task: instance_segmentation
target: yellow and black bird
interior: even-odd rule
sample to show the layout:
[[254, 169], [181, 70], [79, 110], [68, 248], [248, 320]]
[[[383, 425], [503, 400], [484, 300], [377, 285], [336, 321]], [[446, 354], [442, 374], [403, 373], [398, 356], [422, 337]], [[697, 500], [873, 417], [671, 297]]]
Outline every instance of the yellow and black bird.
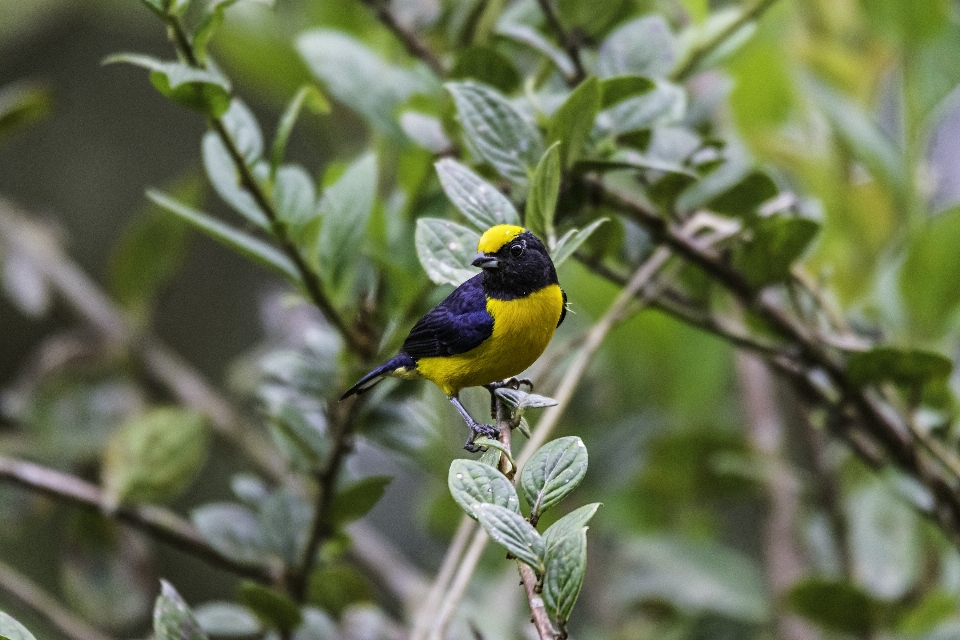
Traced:
[[500, 435], [494, 427], [476, 422], [461, 404], [457, 394], [465, 387], [485, 386], [492, 390], [497, 383], [521, 373], [542, 354], [566, 314], [566, 295], [559, 286], [556, 270], [542, 242], [528, 230], [515, 225], [498, 225], [487, 230], [480, 238], [477, 255], [472, 262], [481, 272], [463, 283], [414, 325], [397, 355], [365, 376], [344, 394], [341, 399], [364, 392], [387, 376], [409, 379], [425, 378], [435, 383], [449, 398], [468, 425], [471, 433], [464, 447], [471, 452], [479, 449], [473, 442], [479, 434], [494, 438]]

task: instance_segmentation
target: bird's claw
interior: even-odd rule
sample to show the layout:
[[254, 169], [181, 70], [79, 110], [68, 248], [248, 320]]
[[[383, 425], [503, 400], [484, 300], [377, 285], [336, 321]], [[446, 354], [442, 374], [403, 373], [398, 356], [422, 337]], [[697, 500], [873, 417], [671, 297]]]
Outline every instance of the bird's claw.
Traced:
[[503, 381], [494, 382], [484, 386], [492, 393], [497, 389], [504, 388], [519, 390], [520, 386], [527, 386], [530, 392], [532, 392], [534, 387], [532, 380], [525, 378], [519, 378], [513, 377]]
[[490, 425], [479, 423], [474, 423], [470, 425], [470, 434], [463, 448], [471, 453], [475, 453], [486, 450], [485, 447], [474, 444], [476, 438], [482, 436], [494, 439], [499, 439], [500, 432], [497, 428]]

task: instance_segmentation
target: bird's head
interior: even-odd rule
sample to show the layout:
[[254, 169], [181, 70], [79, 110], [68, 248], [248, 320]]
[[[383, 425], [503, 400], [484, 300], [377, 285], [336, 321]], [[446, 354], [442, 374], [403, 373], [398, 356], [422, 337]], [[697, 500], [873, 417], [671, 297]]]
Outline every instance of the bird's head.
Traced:
[[545, 246], [533, 233], [521, 227], [513, 225], [498, 225], [489, 229], [482, 235], [478, 245], [478, 254], [471, 263], [484, 270], [484, 285], [487, 295], [501, 299], [511, 299], [527, 295], [548, 285], [558, 283], [556, 271]]

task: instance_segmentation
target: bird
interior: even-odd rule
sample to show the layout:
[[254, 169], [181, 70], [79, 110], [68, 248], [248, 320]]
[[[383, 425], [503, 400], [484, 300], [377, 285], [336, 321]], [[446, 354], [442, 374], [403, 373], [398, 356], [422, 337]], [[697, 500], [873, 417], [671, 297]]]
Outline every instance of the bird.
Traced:
[[555, 267], [543, 242], [527, 229], [516, 225], [502, 224], [491, 227], [481, 235], [472, 265], [482, 270], [468, 279], [415, 323], [396, 355], [364, 376], [342, 396], [340, 400], [365, 392], [387, 377], [431, 380], [449, 399], [471, 430], [464, 448], [472, 453], [482, 449], [473, 443], [479, 435], [497, 439], [500, 433], [495, 427], [474, 421], [459, 399], [459, 392], [466, 387], [483, 386], [492, 392], [529, 367], [540, 357], [567, 313], [567, 296], [560, 286]]

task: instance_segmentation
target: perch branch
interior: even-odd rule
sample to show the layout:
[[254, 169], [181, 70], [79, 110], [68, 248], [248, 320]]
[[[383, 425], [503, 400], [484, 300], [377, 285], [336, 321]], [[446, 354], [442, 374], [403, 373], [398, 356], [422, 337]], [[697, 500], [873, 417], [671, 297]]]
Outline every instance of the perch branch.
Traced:
[[0, 478], [28, 489], [80, 507], [96, 511], [141, 530], [157, 539], [231, 573], [267, 584], [274, 584], [279, 577], [274, 571], [262, 566], [239, 562], [222, 554], [207, 543], [193, 525], [167, 509], [150, 505], [133, 506], [124, 504], [112, 510], [102, 491], [96, 486], [74, 476], [29, 462], [0, 456]]
[[538, 0], [539, 5], [551, 29], [555, 32], [560, 43], [569, 56], [574, 66], [575, 74], [568, 78], [568, 83], [572, 86], [579, 84], [588, 76], [582, 60], [578, 44], [572, 34], [565, 29], [551, 0]]

